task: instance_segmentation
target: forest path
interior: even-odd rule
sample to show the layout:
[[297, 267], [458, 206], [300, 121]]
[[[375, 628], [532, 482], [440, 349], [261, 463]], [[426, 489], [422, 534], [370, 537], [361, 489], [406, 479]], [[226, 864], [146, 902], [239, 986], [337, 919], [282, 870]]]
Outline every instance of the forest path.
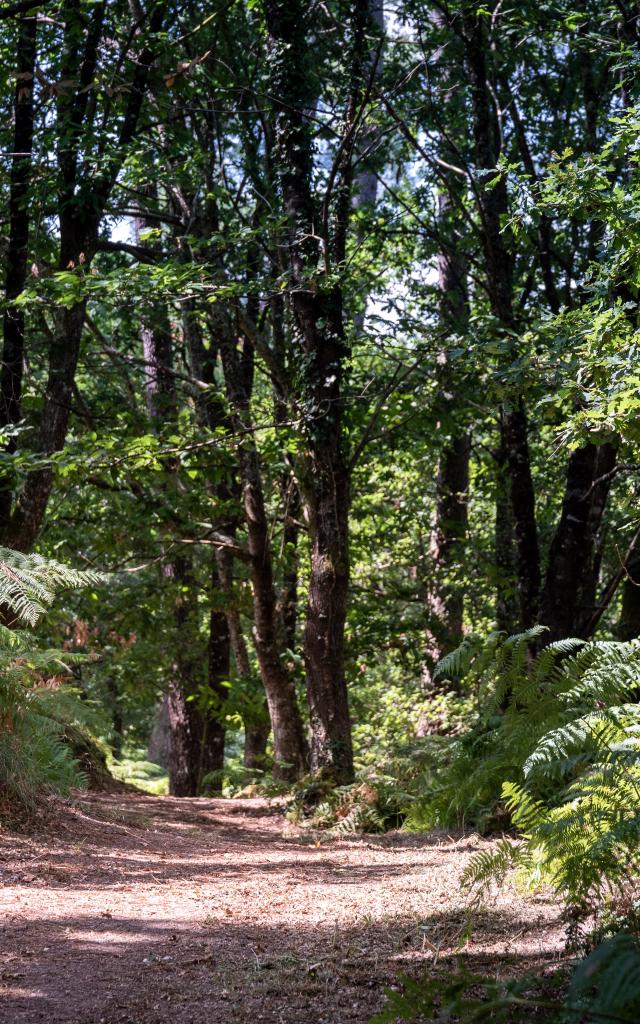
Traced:
[[[192, 800], [119, 794], [88, 797], [30, 837], [0, 833], [0, 1019], [5, 1024], [217, 1024], [263, 1021], [272, 1024], [364, 1024], [384, 1003], [382, 990], [403, 973], [424, 973], [450, 962], [464, 934], [467, 912], [456, 882], [474, 852], [488, 843], [475, 837], [412, 836], [399, 833], [343, 839], [312, 836], [286, 823], [281, 808], [264, 800]], [[508, 890], [477, 916], [464, 954], [475, 969], [508, 971], [551, 963], [562, 948], [563, 936], [556, 908], [548, 901], [524, 901]]]

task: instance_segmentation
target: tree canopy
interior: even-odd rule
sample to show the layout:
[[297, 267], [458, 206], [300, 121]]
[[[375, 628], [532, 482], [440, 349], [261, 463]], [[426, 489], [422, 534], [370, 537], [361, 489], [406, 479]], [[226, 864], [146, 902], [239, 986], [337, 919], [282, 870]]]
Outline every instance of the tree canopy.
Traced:
[[547, 628], [546, 639], [637, 634], [636, 426], [637, 18], [623, 4], [595, 1], [484, 7], [468, 2], [405, 2], [386, 11], [376, 0], [331, 3], [131, 4], [78, 1], [5, 5], [0, 13], [4, 58], [1, 180], [5, 290], [0, 414], [3, 437], [0, 537], [2, 543], [111, 573], [107, 590], [78, 600], [74, 616], [108, 652], [85, 683], [112, 710], [114, 729], [144, 743], [155, 701], [162, 700], [171, 735], [171, 790], [196, 794], [207, 777], [223, 779], [225, 733], [243, 723], [248, 768], [268, 763], [286, 779], [319, 768], [346, 782], [367, 751], [390, 692], [407, 735], [415, 734], [439, 690], [433, 666], [471, 630]]

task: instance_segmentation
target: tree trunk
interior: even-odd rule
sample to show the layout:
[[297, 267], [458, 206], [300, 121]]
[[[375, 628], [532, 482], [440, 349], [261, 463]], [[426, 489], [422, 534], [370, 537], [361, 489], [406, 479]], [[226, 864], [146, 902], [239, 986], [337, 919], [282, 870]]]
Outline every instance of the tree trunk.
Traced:
[[[233, 655], [239, 684], [250, 691], [246, 695], [246, 707], [242, 713], [245, 736], [244, 755], [244, 767], [251, 769], [265, 770], [267, 763], [266, 749], [271, 728], [267, 698], [263, 685], [260, 693], [253, 694], [253, 681], [248, 651], [234, 594], [233, 571], [234, 555], [228, 548], [221, 547], [216, 550], [215, 559], [219, 586], [225, 598], [225, 619], [229, 650]], [[186, 316], [186, 335], [193, 371], [197, 377], [209, 385], [209, 390], [205, 395], [198, 393], [196, 403], [202, 424], [211, 430], [221, 427], [232, 428], [228, 413], [215, 389], [215, 371], [222, 339], [229, 330], [225, 314], [210, 318], [211, 338], [209, 349], [205, 348], [201, 330], [192, 312]], [[230, 373], [236, 382], [234, 396], [239, 408], [248, 407], [252, 384], [253, 365], [245, 366], [245, 372], [238, 372], [236, 354], [232, 353]], [[219, 482], [211, 483], [211, 490], [222, 503], [242, 502], [241, 490], [234, 473], [233, 483]], [[234, 538], [238, 525], [238, 513], [232, 513], [223, 524], [225, 534]], [[221, 631], [223, 623], [221, 619], [216, 621]], [[225, 386], [228, 392], [229, 386], [225, 378]], [[211, 643], [214, 635], [211, 631]]]
[[217, 327], [222, 335], [221, 348], [225, 379], [233, 426], [239, 437], [238, 452], [249, 556], [249, 567], [253, 593], [254, 613], [253, 639], [267, 700], [273, 733], [275, 765], [274, 774], [286, 779], [297, 779], [306, 769], [306, 745], [293, 680], [285, 668], [278, 619], [269, 527], [265, 508], [259, 457], [252, 431], [249, 406], [252, 383], [252, 357], [249, 353], [249, 343], [245, 338], [243, 354], [238, 353], [236, 336], [222, 324]]
[[[199, 742], [204, 732], [202, 725], [198, 728], [194, 720], [196, 709], [194, 701], [198, 693], [197, 680], [200, 667], [193, 660], [198, 647], [192, 602], [193, 580], [190, 560], [182, 557], [163, 559], [161, 569], [162, 577], [173, 590], [173, 613], [175, 636], [173, 651], [172, 674], [164, 701], [169, 742], [168, 761], [170, 795], [192, 797], [198, 794], [201, 756]], [[146, 407], [155, 432], [161, 431], [164, 423], [175, 419], [177, 412], [177, 399], [173, 372], [173, 338], [166, 310], [162, 304], [142, 309], [140, 313], [140, 336], [143, 348]], [[140, 243], [140, 235], [146, 226], [144, 219], [134, 219], [134, 241]], [[168, 461], [165, 466], [169, 478], [175, 474], [176, 466]], [[167, 501], [167, 483], [162, 488]]]
[[[21, 308], [13, 304], [24, 288], [26, 281], [30, 219], [29, 192], [31, 172], [34, 119], [33, 89], [36, 54], [36, 17], [20, 20], [17, 47], [17, 65], [14, 110], [13, 154], [11, 165], [9, 203], [9, 238], [6, 252], [5, 301], [3, 328], [2, 368], [0, 374], [0, 426], [5, 427], [18, 423], [21, 417], [22, 380], [24, 356], [24, 314]], [[11, 481], [6, 479], [0, 488], [0, 524], [6, 524], [11, 510]], [[15, 442], [9, 441], [8, 452], [15, 451]]]
[[450, 439], [441, 455], [438, 472], [435, 515], [430, 537], [429, 552], [433, 576], [429, 583], [427, 598], [428, 614], [426, 676], [427, 689], [432, 689], [432, 674], [437, 663], [446, 653], [459, 645], [463, 636], [464, 591], [462, 580], [456, 577], [464, 551], [468, 519], [468, 499], [470, 440], [468, 434]]
[[619, 640], [629, 641], [640, 637], [640, 552], [632, 556], [626, 567], [626, 575], [623, 586], [620, 616], [616, 632]]
[[312, 739], [311, 770], [329, 769], [339, 782], [349, 781], [353, 774], [353, 760], [350, 719], [344, 665], [344, 633], [346, 617], [349, 577], [348, 518], [350, 503], [350, 481], [348, 472], [335, 452], [328, 453], [330, 458], [316, 449], [312, 463], [312, 484], [304, 495], [311, 543], [311, 563], [304, 643], [304, 650]]
[[[171, 575], [175, 585], [174, 618], [177, 637], [173, 678], [168, 690], [168, 713], [171, 741], [169, 765], [169, 788], [171, 795], [186, 797], [198, 796], [205, 792], [215, 792], [221, 789], [221, 774], [224, 763], [224, 727], [216, 719], [220, 698], [227, 694], [219, 686], [222, 673], [228, 672], [228, 642], [216, 623], [211, 634], [220, 642], [209, 646], [208, 668], [203, 672], [203, 645], [200, 640], [199, 610], [195, 596], [197, 585], [191, 560], [178, 556], [165, 566], [165, 575]], [[207, 782], [207, 776], [213, 773], [215, 777]]]
[[[73, 387], [85, 317], [86, 305], [84, 301], [69, 308], [57, 308], [54, 313], [54, 326], [49, 355], [49, 371], [41, 416], [38, 449], [43, 456], [50, 456], [62, 450], [65, 442], [71, 409]], [[53, 466], [45, 466], [30, 473], [17, 500], [13, 515], [6, 529], [4, 542], [17, 550], [28, 551], [33, 546], [42, 525], [54, 479]], [[64, 260], [68, 251], [76, 251], [76, 257], [81, 250], [78, 246], [64, 245], [60, 268], [64, 270]]]
[[119, 760], [122, 755], [124, 732], [124, 724], [117, 683], [113, 677], [108, 676], [105, 683], [105, 687], [108, 695], [108, 700], [112, 726], [110, 744], [114, 759]]
[[[491, 92], [487, 62], [487, 41], [483, 14], [469, 14], [464, 17], [464, 40], [471, 84], [475, 157], [477, 172], [475, 190], [480, 220], [480, 232], [486, 267], [486, 285], [492, 313], [502, 331], [512, 331], [515, 325], [513, 306], [512, 254], [506, 244], [504, 223], [508, 215], [508, 196], [504, 174], [494, 183], [500, 151], [500, 129]], [[540, 583], [540, 562], [535, 510], [535, 498], [529, 453], [527, 415], [522, 397], [516, 393], [503, 407], [501, 415], [501, 443], [509, 473], [509, 493], [512, 512], [515, 555], [521, 626], [527, 628], [535, 623], [537, 617]]]
[[501, 422], [509, 476], [509, 490], [513, 521], [515, 560], [518, 588], [520, 625], [524, 630], [529, 628], [537, 622], [540, 585], [540, 560], [535, 510], [535, 494], [532, 476], [528, 440], [528, 426], [526, 410], [522, 398], [516, 398], [514, 406], [505, 410]]
[[254, 716], [246, 716], [244, 720], [244, 739], [243, 762], [244, 767], [249, 771], [266, 772], [269, 766], [269, 759], [267, 755], [267, 748], [269, 736], [271, 732], [271, 724], [268, 711], [268, 707], [265, 699], [264, 706], [264, 714]]
[[[280, 500], [282, 520], [282, 536], [280, 560], [282, 566], [277, 604], [277, 612], [282, 635], [282, 646], [291, 651], [295, 650], [298, 617], [299, 531], [299, 520], [301, 513], [300, 493], [293, 466], [293, 458], [283, 445], [282, 458], [285, 466], [280, 475]], [[270, 301], [271, 321], [271, 342], [280, 364], [286, 363], [285, 310], [281, 295], [274, 295]], [[286, 392], [278, 381], [273, 381], [273, 407], [275, 424], [284, 431], [289, 417]], [[272, 273], [277, 276], [277, 268], [272, 264]]]
[[226, 731], [222, 712], [229, 693], [223, 684], [229, 680], [230, 670], [230, 635], [226, 613], [217, 607], [217, 597], [220, 593], [221, 586], [215, 552], [211, 559], [211, 586], [208, 646], [208, 689], [212, 704], [208, 716], [207, 741], [205, 755], [207, 763], [203, 776], [212, 771], [217, 773], [207, 786], [209, 792], [222, 792], [222, 772], [224, 767]]
[[[459, 408], [464, 402], [445, 348], [438, 357], [437, 369], [441, 428], [448, 435], [439, 457], [435, 506], [429, 544], [430, 578], [427, 583], [427, 635], [425, 671], [423, 677], [426, 691], [433, 691], [433, 670], [442, 657], [461, 643], [463, 634], [464, 592], [460, 571], [467, 534], [470, 438], [466, 430], [460, 428]], [[439, 325], [445, 338], [464, 337], [468, 327], [469, 314], [466, 259], [459, 247], [459, 221], [464, 192], [459, 176], [443, 170], [443, 186], [438, 198], [438, 233], [442, 240], [437, 262], [438, 282]], [[459, 97], [453, 86], [454, 79], [450, 59], [442, 67], [443, 106], [453, 124], [458, 113]], [[442, 160], [450, 165], [456, 157], [450, 142], [445, 136], [440, 145]], [[438, 25], [444, 20], [439, 12], [432, 15]]]
[[541, 623], [549, 628], [543, 643], [571, 636], [581, 636], [594, 611], [597, 585], [596, 540], [602, 521], [611, 482], [610, 473], [616, 462], [616, 450], [612, 444], [590, 445], [574, 450], [569, 458], [565, 491], [561, 515], [550, 546], [548, 564], [541, 602]]
[[[370, 48], [368, 58], [368, 73], [375, 83], [379, 80], [384, 68], [384, 45], [385, 25], [384, 0], [369, 0], [370, 30], [380, 40]], [[368, 167], [365, 156], [365, 165], [355, 174], [352, 202], [353, 209], [369, 208], [373, 212], [378, 192], [378, 175], [375, 169]], [[374, 125], [366, 127], [360, 135], [358, 146], [359, 155], [365, 153], [369, 150], [375, 151], [375, 145], [380, 130]], [[356, 334], [361, 334], [365, 326], [367, 297], [365, 295], [362, 301], [362, 306], [353, 318]], [[357, 242], [361, 245], [365, 238], [365, 229], [361, 226], [357, 234]]]
[[304, 652], [312, 736], [311, 768], [328, 770], [339, 783], [353, 778], [352, 742], [344, 659], [346, 609], [349, 578], [349, 516], [351, 485], [343, 426], [344, 380], [348, 352], [343, 323], [343, 300], [340, 284], [329, 275], [342, 272], [353, 192], [352, 154], [356, 136], [355, 123], [372, 68], [367, 28], [377, 32], [368, 0], [357, 0], [351, 5], [348, 32], [350, 85], [345, 104], [342, 133], [320, 209], [313, 191], [313, 162], [309, 123], [306, 113], [315, 100], [314, 58], [309, 46], [312, 29], [309, 8], [300, 1], [266, 0], [265, 9], [271, 71], [270, 90], [274, 112], [274, 156], [286, 230], [291, 309], [295, 336], [296, 396], [303, 411], [306, 452], [298, 474], [310, 539], [310, 573], [304, 645]]
[[[229, 638], [224, 614], [211, 610], [206, 671], [203, 664], [204, 656], [200, 636], [197, 585], [192, 558], [183, 555], [166, 559], [162, 567], [164, 577], [172, 588], [175, 635], [173, 677], [168, 688], [167, 703], [170, 743], [169, 768], [169, 789], [173, 796], [196, 797], [202, 792], [203, 781], [210, 773], [214, 776], [206, 789], [216, 792], [221, 790], [224, 761], [225, 728], [218, 716], [227, 691], [220, 685], [229, 675]], [[178, 403], [173, 368], [174, 342], [166, 308], [162, 305], [142, 309], [140, 334], [143, 346], [145, 375], [145, 397], [149, 415], [156, 431], [176, 419]], [[174, 480], [178, 466], [171, 460], [165, 461], [168, 482]], [[134, 225], [137, 242], [145, 224], [143, 218], [137, 218]], [[216, 589], [218, 581], [215, 558], [211, 570], [211, 588]], [[169, 496], [169, 487], [165, 487], [165, 501]]]
[[[548, 562], [541, 602], [541, 622], [550, 629], [543, 639], [543, 645], [568, 636], [587, 637], [596, 627], [604, 610], [596, 606], [600, 564], [598, 536], [603, 520], [617, 454], [614, 444], [606, 443], [599, 446], [588, 444], [572, 452], [568, 460], [565, 489], [561, 514], [550, 545]], [[598, 145], [598, 124], [600, 97], [591, 54], [583, 44], [578, 52], [584, 114], [584, 148], [587, 153], [595, 152]], [[604, 235], [604, 224], [594, 217], [589, 224], [588, 242], [585, 267], [597, 259], [597, 248]]]
[[239, 682], [250, 688], [246, 709], [243, 713], [243, 723], [245, 736], [243, 762], [246, 769], [267, 770], [267, 747], [271, 726], [267, 701], [262, 683], [256, 681], [257, 692], [253, 692], [250, 660], [239, 614], [235, 599], [232, 574], [233, 556], [227, 549], [221, 548], [217, 553], [217, 563], [221, 587], [225, 597], [226, 614], [230, 637], [230, 641]]
[[210, 759], [208, 749], [209, 715], [201, 704], [202, 694], [199, 682], [204, 681], [197, 606], [193, 599], [196, 584], [190, 559], [177, 556], [163, 566], [164, 577], [171, 581], [173, 594], [173, 609], [176, 638], [172, 676], [168, 689], [168, 717], [171, 741], [169, 764], [169, 793], [181, 797], [194, 797], [200, 794], [202, 781], [206, 773], [219, 767], [218, 762]]
[[148, 760], [168, 770], [169, 766], [171, 745], [168, 703], [168, 694], [163, 694], [162, 699], [155, 709], [149, 741], [147, 754]]
[[283, 778], [295, 779], [305, 772], [307, 760], [304, 734], [293, 681], [284, 665], [284, 651], [279, 640], [277, 606], [274, 582], [269, 531], [263, 495], [258, 456], [252, 441], [241, 443], [240, 462], [254, 604], [254, 622], [253, 637], [268, 704], [273, 734], [275, 764], [274, 773]]
[[495, 545], [496, 597], [496, 628], [510, 636], [518, 629], [518, 605], [517, 594], [514, 582], [516, 577], [514, 559], [513, 526], [513, 517], [509, 491], [509, 479], [501, 430], [500, 440], [496, 454]]
[[299, 530], [298, 519], [301, 513], [301, 503], [297, 482], [291, 471], [284, 471], [281, 480], [281, 497], [283, 522], [282, 533], [282, 572], [280, 590], [278, 598], [278, 612], [281, 623], [283, 636], [283, 645], [290, 651], [295, 651], [296, 643], [298, 608], [298, 581], [299, 565], [298, 548]]
[[[227, 612], [217, 608], [217, 595], [224, 590], [220, 561], [229, 553], [214, 552], [211, 565], [211, 586], [208, 647], [208, 687], [214, 703], [221, 708], [227, 696], [226, 688], [222, 684], [228, 680], [230, 675], [231, 641], [231, 626]], [[196, 407], [202, 428], [213, 431], [225, 422], [222, 397], [215, 386], [215, 366], [217, 358], [217, 349], [206, 351], [203, 343], [201, 327], [194, 308], [190, 304], [184, 309], [183, 324], [185, 337], [194, 373], [210, 386], [205, 393], [198, 391], [196, 398]], [[225, 729], [223, 721], [212, 712], [209, 717], [208, 732], [208, 758], [212, 766], [209, 770], [218, 772], [218, 781], [210, 787], [219, 792], [222, 785], [222, 770], [224, 765]], [[211, 494], [222, 501], [228, 500], [230, 495], [226, 484], [209, 482], [208, 489]]]
[[[62, 12], [64, 27], [61, 79], [74, 86], [56, 91], [56, 121], [58, 186], [57, 203], [60, 230], [59, 271], [87, 274], [96, 249], [100, 225], [112, 190], [136, 131], [150, 74], [155, 62], [155, 34], [161, 30], [164, 12], [160, 5], [150, 13], [149, 24], [152, 42], [144, 48], [133, 65], [124, 110], [103, 130], [113, 136], [113, 151], [96, 174], [91, 160], [83, 159], [83, 131], [103, 33], [106, 4], [96, 2], [88, 15], [77, 0], [68, 0]], [[74, 383], [87, 304], [84, 299], [70, 307], [56, 307], [49, 353], [49, 371], [40, 420], [38, 452], [46, 457], [62, 450], [66, 439]], [[0, 524], [3, 542], [20, 550], [30, 550], [40, 531], [54, 480], [53, 467], [45, 466], [29, 473], [10, 520]]]

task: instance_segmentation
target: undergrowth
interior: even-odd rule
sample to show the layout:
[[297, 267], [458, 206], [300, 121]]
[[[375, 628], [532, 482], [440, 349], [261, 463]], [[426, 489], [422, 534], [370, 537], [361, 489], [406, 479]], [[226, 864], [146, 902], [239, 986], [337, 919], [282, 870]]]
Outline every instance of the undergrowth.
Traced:
[[511, 637], [493, 633], [487, 640], [473, 637], [440, 663], [438, 674], [470, 679], [484, 697], [485, 711], [467, 734], [449, 742], [444, 769], [420, 775], [415, 798], [408, 810], [407, 828], [470, 823], [485, 829], [498, 822], [510, 830], [492, 849], [475, 855], [460, 882], [476, 900], [484, 898], [492, 884], [503, 884], [512, 871], [527, 885], [551, 884], [566, 905], [569, 949], [588, 956], [577, 964], [564, 1001], [540, 995], [541, 978], [506, 982], [474, 976], [465, 971], [420, 981], [407, 980], [401, 991], [389, 993], [387, 1007], [375, 1020], [380, 1024], [397, 1020], [526, 1021], [533, 1011], [550, 1021], [636, 1021], [640, 1015], [640, 919], [638, 893], [640, 824], [640, 641], [626, 643], [567, 640], [538, 649], [545, 632], [539, 628]]
[[[89, 703], [80, 699], [79, 691], [70, 683], [73, 679], [69, 666], [81, 659], [79, 655], [42, 647], [31, 633], [22, 629], [0, 625], [0, 789], [4, 797], [3, 814], [11, 814], [13, 809], [33, 809], [43, 795], [53, 792], [67, 794], [71, 788], [86, 785], [86, 775], [74, 750], [74, 746], [85, 749], [90, 740], [91, 723], [95, 721], [95, 713]], [[60, 589], [94, 583], [100, 578], [94, 573], [81, 573], [45, 559], [0, 549], [0, 602], [5, 620], [14, 625], [22, 623], [33, 626]]]
[[395, 1024], [399, 1021], [426, 1022], [456, 1022], [466, 1024], [489, 1020], [493, 1024], [529, 1024], [532, 1018], [550, 1024], [625, 1024], [635, 1024], [640, 1017], [640, 947], [635, 937], [624, 933], [608, 939], [574, 967], [568, 979], [560, 972], [545, 976], [529, 974], [517, 979], [502, 979], [471, 973], [461, 963], [456, 971], [422, 980], [403, 978], [402, 989], [386, 991], [387, 1001], [383, 1009], [369, 1024]]
[[127, 755], [117, 760], [110, 758], [108, 764], [109, 770], [115, 779], [138, 789], [151, 795], [159, 796], [168, 794], [168, 773], [163, 767], [146, 759], [144, 750], [128, 750]]

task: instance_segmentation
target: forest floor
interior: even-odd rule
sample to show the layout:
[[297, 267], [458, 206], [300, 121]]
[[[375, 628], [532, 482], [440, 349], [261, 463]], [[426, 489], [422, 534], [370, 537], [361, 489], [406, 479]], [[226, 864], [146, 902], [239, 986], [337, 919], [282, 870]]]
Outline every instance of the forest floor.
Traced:
[[342, 1024], [366, 1021], [384, 1005], [384, 991], [403, 974], [420, 975], [452, 965], [459, 947], [467, 964], [480, 972], [511, 974], [530, 969], [553, 969], [562, 955], [564, 937], [559, 910], [550, 899], [524, 899], [509, 888], [476, 914], [467, 939], [468, 909], [458, 886], [459, 875], [475, 851], [491, 844], [474, 836], [388, 834], [340, 839], [312, 834], [286, 822], [281, 805], [263, 800], [185, 800], [130, 793], [87, 796], [27, 834], [0, 833], [0, 1020], [5, 1024], [258, 1024]]

